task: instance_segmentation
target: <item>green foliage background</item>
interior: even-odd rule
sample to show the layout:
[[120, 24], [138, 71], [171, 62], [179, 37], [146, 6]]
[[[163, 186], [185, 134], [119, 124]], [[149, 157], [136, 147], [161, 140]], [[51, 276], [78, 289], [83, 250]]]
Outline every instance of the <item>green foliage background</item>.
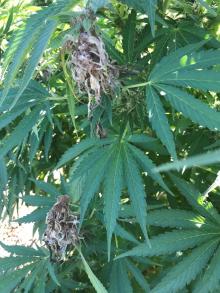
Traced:
[[[2, 81], [0, 99], [0, 211], [2, 220], [7, 214], [11, 218], [20, 200], [27, 205], [37, 207], [32, 213], [16, 220], [20, 224], [34, 221], [34, 233], [38, 230], [41, 239], [45, 226], [46, 215], [60, 194], [68, 194], [71, 198], [73, 211], [79, 214], [82, 239], [77, 248], [71, 248], [67, 260], [60, 263], [52, 263], [44, 245], [38, 247], [10, 246], [0, 242], [1, 246], [10, 253], [10, 257], [0, 258], [0, 293], [19, 292], [108, 292], [112, 293], [147, 292], [161, 293], [180, 292], [220, 292], [220, 211], [219, 190], [214, 190], [207, 199], [202, 195], [214, 181], [219, 170], [220, 154], [220, 114], [219, 110], [220, 74], [220, 5], [218, 0], [179, 1], [171, 0], [121, 0], [96, 0], [85, 1], [69, 0], [20, 2], [0, 1], [0, 60]], [[85, 6], [96, 14], [95, 28], [105, 43], [106, 49], [110, 57], [120, 69], [120, 88], [114, 92], [114, 97], [103, 94], [101, 103], [93, 112], [93, 120], [89, 122], [87, 116], [88, 96], [84, 93], [79, 93], [61, 53], [66, 34], [73, 34], [78, 25], [70, 26]], [[107, 132], [107, 138], [100, 139], [95, 137], [95, 126], [99, 122]], [[86, 31], [90, 26], [90, 20], [85, 18], [79, 25]]]

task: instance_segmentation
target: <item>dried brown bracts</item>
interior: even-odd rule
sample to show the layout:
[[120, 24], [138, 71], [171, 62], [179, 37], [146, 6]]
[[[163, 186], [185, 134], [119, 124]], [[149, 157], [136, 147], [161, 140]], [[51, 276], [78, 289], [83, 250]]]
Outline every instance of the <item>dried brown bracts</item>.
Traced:
[[70, 245], [76, 245], [79, 238], [78, 233], [77, 226], [79, 222], [77, 216], [72, 213], [69, 208], [69, 196], [65, 195], [62, 195], [58, 197], [57, 201], [50, 210], [47, 215], [46, 220], [46, 224], [47, 226], [44, 235], [43, 239], [50, 251], [52, 259], [57, 261], [62, 260], [65, 258], [67, 247]]
[[100, 104], [101, 100], [101, 95], [103, 92], [106, 93], [113, 91], [119, 74], [117, 69], [110, 61], [103, 42], [100, 37], [90, 32], [81, 32], [76, 40], [66, 37], [65, 46], [69, 53], [70, 54], [68, 60], [70, 70], [72, 74], [72, 77], [77, 84], [79, 91], [85, 91], [88, 95], [89, 99], [88, 106], [88, 115], [90, 119], [90, 114], [96, 106]]

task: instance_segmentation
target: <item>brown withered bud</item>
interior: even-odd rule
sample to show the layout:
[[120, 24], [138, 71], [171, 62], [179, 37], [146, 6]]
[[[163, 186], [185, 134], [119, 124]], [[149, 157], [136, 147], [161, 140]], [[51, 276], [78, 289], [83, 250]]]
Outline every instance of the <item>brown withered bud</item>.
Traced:
[[101, 37], [93, 32], [81, 32], [76, 40], [71, 36], [67, 36], [64, 48], [72, 46], [72, 48], [69, 52], [68, 65], [71, 72], [73, 80], [75, 81], [77, 85], [79, 90], [87, 93], [89, 99], [88, 104], [88, 118], [92, 117], [92, 113], [97, 106], [101, 104], [101, 97], [103, 93], [109, 93], [113, 92], [116, 86], [118, 75], [119, 77], [119, 72], [117, 68], [110, 60], [105, 48], [104, 42], [102, 41]]
[[70, 199], [68, 195], [62, 195], [57, 198], [57, 201], [52, 207], [48, 213], [46, 218], [46, 222], [47, 226], [44, 235], [43, 239], [50, 251], [51, 255], [51, 259], [56, 261], [63, 260], [65, 257], [68, 246], [72, 245], [76, 245], [79, 238], [77, 226], [79, 222], [77, 216], [70, 211], [69, 206]]

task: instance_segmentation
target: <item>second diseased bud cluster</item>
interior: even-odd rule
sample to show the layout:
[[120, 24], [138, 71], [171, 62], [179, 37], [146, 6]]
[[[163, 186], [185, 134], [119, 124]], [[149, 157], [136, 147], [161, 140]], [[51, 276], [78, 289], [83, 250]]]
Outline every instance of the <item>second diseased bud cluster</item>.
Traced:
[[79, 238], [78, 233], [77, 226], [79, 222], [77, 216], [72, 213], [69, 208], [69, 196], [65, 195], [58, 196], [57, 202], [53, 206], [47, 215], [46, 221], [47, 227], [44, 234], [44, 240], [50, 251], [52, 259], [56, 261], [62, 260], [65, 258], [67, 247], [70, 245], [76, 245]]

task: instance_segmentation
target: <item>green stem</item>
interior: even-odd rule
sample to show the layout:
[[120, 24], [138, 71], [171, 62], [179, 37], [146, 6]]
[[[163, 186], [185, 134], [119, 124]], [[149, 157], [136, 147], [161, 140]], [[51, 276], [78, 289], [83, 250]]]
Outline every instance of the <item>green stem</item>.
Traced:
[[149, 84], [149, 82], [146, 82], [142, 83], [130, 85], [123, 87], [123, 89], [127, 89], [141, 87], [145, 86]]

